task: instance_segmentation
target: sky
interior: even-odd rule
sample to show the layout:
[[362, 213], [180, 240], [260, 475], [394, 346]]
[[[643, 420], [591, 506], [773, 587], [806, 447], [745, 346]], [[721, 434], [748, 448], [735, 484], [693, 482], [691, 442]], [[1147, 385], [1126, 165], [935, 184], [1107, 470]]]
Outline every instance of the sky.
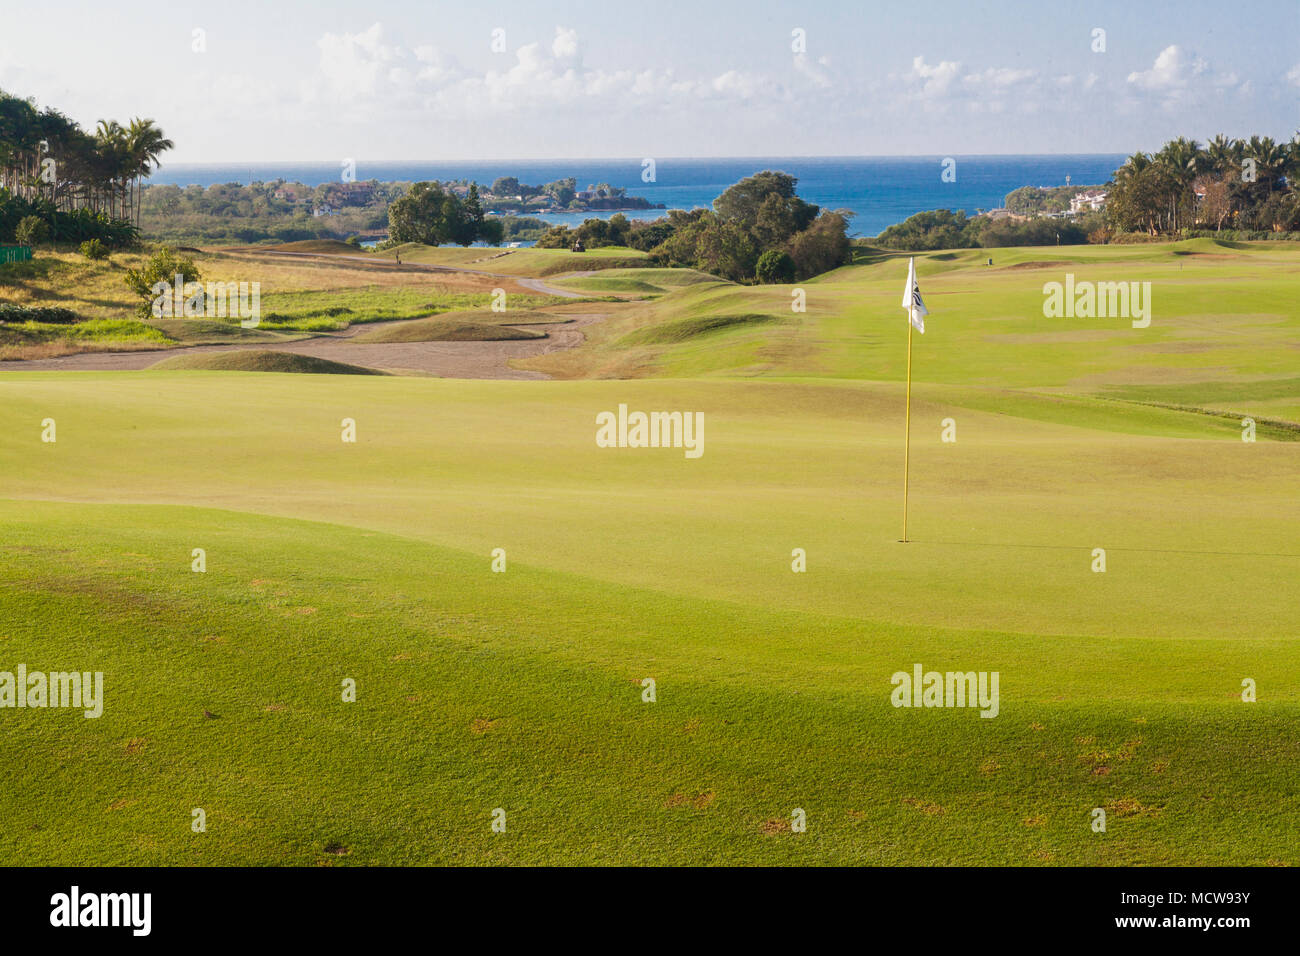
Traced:
[[460, 160], [636, 157], [934, 155], [1121, 152], [1155, 149], [1174, 136], [1265, 135], [1286, 141], [1300, 128], [1300, 0], [1070, 2], [958, 2], [821, 0], [787, 3], [764, 0], [548, 0], [544, 2], [346, 0], [211, 3], [56, 0], [34, 3], [0, 0], [0, 90], [58, 108], [89, 129], [101, 118], [150, 117], [177, 143], [167, 162]]

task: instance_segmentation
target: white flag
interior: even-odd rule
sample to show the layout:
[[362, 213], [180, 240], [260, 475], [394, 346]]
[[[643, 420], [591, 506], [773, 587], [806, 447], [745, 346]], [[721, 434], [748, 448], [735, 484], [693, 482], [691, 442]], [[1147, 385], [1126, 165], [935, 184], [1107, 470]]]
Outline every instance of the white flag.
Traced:
[[924, 334], [924, 316], [929, 314], [922, 300], [915, 274], [914, 260], [909, 257], [909, 268], [905, 290], [902, 300], [901, 307], [908, 310], [910, 324], [917, 329], [920, 333]]

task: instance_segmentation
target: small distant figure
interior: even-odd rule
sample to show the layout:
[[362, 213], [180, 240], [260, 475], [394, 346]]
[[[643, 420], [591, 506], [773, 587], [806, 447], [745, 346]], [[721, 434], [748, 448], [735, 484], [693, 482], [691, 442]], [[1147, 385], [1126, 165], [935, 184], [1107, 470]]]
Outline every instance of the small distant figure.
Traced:
[[400, 259], [400, 253], [395, 253], [396, 262], [399, 266], [401, 264]]
[[992, 266], [993, 264], [993, 260], [990, 256], [987, 261], [988, 266]]
[[585, 247], [581, 240], [575, 240], [571, 248], [571, 251], [577, 253], [581, 252], [585, 252]]

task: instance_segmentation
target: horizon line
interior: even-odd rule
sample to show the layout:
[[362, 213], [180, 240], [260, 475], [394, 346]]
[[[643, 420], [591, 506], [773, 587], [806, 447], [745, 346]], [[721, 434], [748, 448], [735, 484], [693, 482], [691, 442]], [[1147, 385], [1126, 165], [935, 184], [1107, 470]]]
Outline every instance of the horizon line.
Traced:
[[[1074, 157], [1103, 157], [1132, 155], [1121, 151], [1108, 152], [1070, 153], [962, 153], [870, 154], [741, 155], [653, 157], [657, 163], [673, 161], [764, 160], [835, 160], [858, 159], [926, 159], [951, 157], [955, 158]], [[629, 156], [604, 156], [600, 157], [511, 157], [432, 159], [369, 159], [364, 162], [371, 165], [387, 165], [437, 163], [611, 162], [642, 162]], [[306, 165], [337, 166], [339, 160], [243, 160], [183, 161], [159, 164], [159, 170], [165, 166], [233, 166], [251, 163], [265, 165]]]

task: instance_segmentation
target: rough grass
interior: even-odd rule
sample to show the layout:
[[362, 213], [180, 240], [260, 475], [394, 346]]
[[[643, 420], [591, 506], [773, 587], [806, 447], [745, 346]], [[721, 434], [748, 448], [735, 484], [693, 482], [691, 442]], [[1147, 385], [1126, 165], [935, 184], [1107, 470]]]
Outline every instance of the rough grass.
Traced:
[[638, 266], [646, 261], [646, 253], [620, 247], [597, 248], [585, 253], [573, 253], [566, 250], [527, 248], [511, 249], [495, 249], [448, 247], [431, 247], [414, 244], [407, 244], [375, 254], [376, 258], [399, 259], [404, 263], [453, 266], [509, 276], [548, 276], [595, 269], [618, 269]]
[[48, 358], [91, 351], [148, 349], [164, 347], [173, 342], [163, 330], [134, 319], [94, 319], [70, 325], [29, 322], [18, 324], [0, 323], [0, 360], [22, 360], [36, 358]]

